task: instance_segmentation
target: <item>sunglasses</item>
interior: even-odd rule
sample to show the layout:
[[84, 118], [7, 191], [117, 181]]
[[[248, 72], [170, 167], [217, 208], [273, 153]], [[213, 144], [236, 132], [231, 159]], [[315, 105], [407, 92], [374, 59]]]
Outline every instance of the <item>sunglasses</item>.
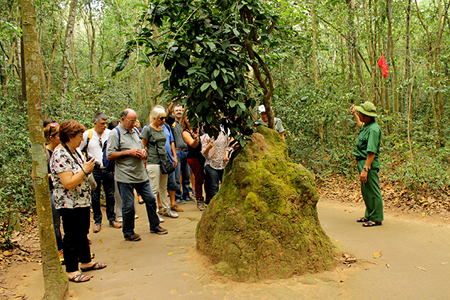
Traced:
[[159, 119], [162, 121], [166, 119], [168, 117], [160, 117]]
[[[55, 128], [59, 126], [60, 125], [56, 122], [50, 124], [49, 136], [52, 136], [52, 128]], [[56, 133], [58, 132], [54, 133], [54, 135], [58, 134]]]

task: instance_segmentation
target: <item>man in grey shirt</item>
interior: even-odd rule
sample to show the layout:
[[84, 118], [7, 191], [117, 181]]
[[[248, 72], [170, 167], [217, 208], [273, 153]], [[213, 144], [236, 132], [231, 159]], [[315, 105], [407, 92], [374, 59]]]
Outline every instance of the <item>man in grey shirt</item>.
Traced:
[[147, 157], [147, 153], [144, 148], [138, 133], [134, 128], [137, 119], [137, 115], [135, 111], [131, 109], [126, 109], [122, 112], [121, 119], [121, 123], [110, 133], [106, 152], [108, 160], [115, 160], [115, 178], [122, 200], [123, 232], [125, 240], [132, 241], [140, 241], [140, 235], [134, 232], [135, 222], [135, 213], [133, 188], [142, 196], [145, 203], [151, 232], [159, 234], [166, 234], [169, 232], [160, 226], [160, 222], [156, 212], [156, 200], [149, 183], [149, 178], [144, 166], [144, 162]]

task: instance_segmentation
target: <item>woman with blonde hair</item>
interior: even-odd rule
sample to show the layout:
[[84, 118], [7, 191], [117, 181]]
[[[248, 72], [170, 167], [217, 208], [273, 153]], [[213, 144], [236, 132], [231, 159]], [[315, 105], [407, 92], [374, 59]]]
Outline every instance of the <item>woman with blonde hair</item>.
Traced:
[[171, 209], [170, 203], [167, 190], [168, 174], [162, 174], [161, 169], [159, 164], [161, 160], [167, 160], [167, 153], [165, 148], [166, 136], [162, 127], [164, 124], [166, 117], [166, 111], [163, 107], [158, 105], [153, 108], [150, 114], [150, 125], [146, 127], [142, 135], [142, 141], [145, 148], [146, 146], [148, 154], [146, 165], [147, 170], [150, 180], [150, 184], [156, 197], [158, 194], [162, 203], [162, 215], [173, 218], [177, 218], [178, 214]]

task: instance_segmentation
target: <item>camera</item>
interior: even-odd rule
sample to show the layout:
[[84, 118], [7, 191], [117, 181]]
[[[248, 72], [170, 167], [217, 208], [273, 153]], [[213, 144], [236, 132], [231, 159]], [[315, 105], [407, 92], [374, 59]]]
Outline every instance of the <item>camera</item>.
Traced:
[[[97, 169], [101, 167], [101, 164], [98, 162], [94, 160], [94, 164], [95, 164], [94, 168]], [[89, 161], [94, 157], [89, 156], [87, 157], [87, 161]]]

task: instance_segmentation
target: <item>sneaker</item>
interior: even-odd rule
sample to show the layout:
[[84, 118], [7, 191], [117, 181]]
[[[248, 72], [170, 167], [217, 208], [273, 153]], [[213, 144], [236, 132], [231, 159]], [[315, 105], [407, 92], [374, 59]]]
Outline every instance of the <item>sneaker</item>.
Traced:
[[171, 210], [174, 211], [179, 212], [183, 212], [185, 211], [176, 204], [172, 206], [171, 205]]
[[163, 214], [163, 216], [174, 218], [178, 218], [178, 214], [175, 212], [174, 212], [169, 209], [164, 209]]
[[135, 219], [138, 219], [139, 216], [136, 214], [135, 215]]
[[185, 204], [186, 202], [186, 201], [180, 198], [178, 199], [176, 199], [176, 203], [179, 204]]
[[109, 224], [111, 227], [116, 228], [122, 228], [122, 224], [119, 224], [121, 223], [115, 221], [111, 221]]
[[141, 238], [139, 234], [134, 233], [130, 235], [126, 235], [124, 236], [125, 240], [130, 241], [137, 241], [141, 240]]
[[184, 197], [184, 200], [190, 202], [195, 202], [195, 200], [188, 195], [189, 196]]
[[157, 213], [160, 223], [164, 223], [164, 219], [158, 214]]
[[163, 228], [160, 226], [155, 229], [153, 230], [150, 230], [151, 233], [155, 233], [160, 235], [167, 234], [168, 232], [168, 230]]
[[198, 200], [197, 203], [197, 207], [200, 211], [204, 211], [206, 208], [206, 207], [203, 201], [202, 200]]
[[117, 222], [123, 222], [123, 218], [122, 217], [118, 217], [116, 218]]
[[101, 225], [102, 224], [98, 223], [94, 225], [93, 230], [94, 233], [97, 233], [101, 231]]

